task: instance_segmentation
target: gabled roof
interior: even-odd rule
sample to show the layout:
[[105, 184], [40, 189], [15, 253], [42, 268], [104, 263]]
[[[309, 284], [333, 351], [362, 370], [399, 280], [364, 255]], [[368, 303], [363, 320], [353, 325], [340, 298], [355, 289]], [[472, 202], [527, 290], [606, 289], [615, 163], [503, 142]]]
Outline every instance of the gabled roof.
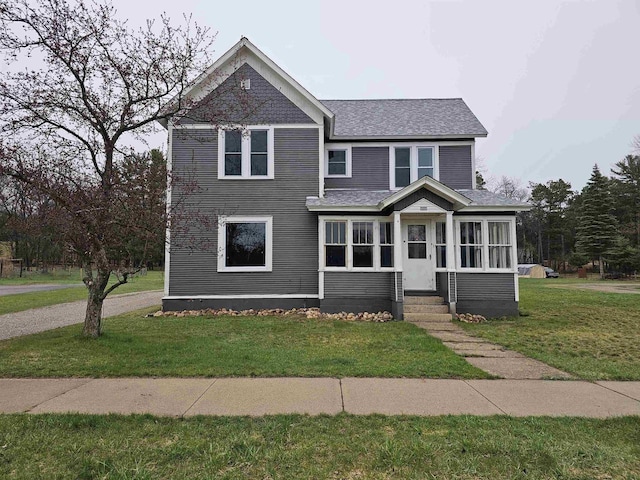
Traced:
[[[326, 190], [324, 198], [308, 197], [306, 203], [308, 210], [313, 211], [356, 211], [379, 212], [408, 196], [421, 188], [426, 188], [454, 204], [454, 209], [460, 213], [478, 211], [524, 211], [530, 209], [530, 205], [515, 201], [501, 195], [484, 190], [459, 189], [453, 190], [427, 176], [399, 191], [383, 190]], [[435, 189], [434, 186], [440, 186], [445, 187]]]
[[453, 138], [487, 137], [487, 131], [461, 98], [450, 99], [392, 99], [370, 100], [321, 100], [335, 115], [334, 124], [331, 138], [340, 139], [363, 138], [405, 138], [428, 137]]
[[[194, 99], [199, 99], [221, 83], [253, 56], [260, 61], [321, 113], [327, 119], [331, 120], [334, 114], [323, 104], [253, 44], [245, 37], [241, 37], [241, 39], [206, 70], [196, 78], [183, 94], [183, 98]], [[175, 97], [169, 102], [170, 106], [176, 101]], [[202, 92], [204, 86], [207, 90]], [[167, 127], [166, 122], [162, 125]]]

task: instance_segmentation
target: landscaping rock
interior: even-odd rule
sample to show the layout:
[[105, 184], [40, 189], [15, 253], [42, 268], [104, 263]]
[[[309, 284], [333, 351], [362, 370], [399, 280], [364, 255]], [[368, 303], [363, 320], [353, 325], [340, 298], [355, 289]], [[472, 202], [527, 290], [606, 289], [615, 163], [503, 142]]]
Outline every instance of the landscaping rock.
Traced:
[[201, 316], [205, 315], [210, 316], [287, 316], [296, 315], [305, 317], [309, 319], [320, 319], [369, 322], [388, 322], [393, 320], [392, 314], [386, 311], [374, 313], [370, 312], [364, 312], [356, 313], [350, 312], [328, 313], [322, 313], [319, 308], [296, 308], [287, 310], [283, 309], [264, 309], [258, 310], [250, 309], [239, 311], [223, 308], [219, 309], [188, 310], [178, 311], [158, 311], [148, 316], [159, 317], [181, 317]]
[[468, 313], [461, 313], [456, 315], [456, 318], [460, 321], [466, 323], [481, 323], [486, 322], [486, 318], [484, 317], [485, 316]]

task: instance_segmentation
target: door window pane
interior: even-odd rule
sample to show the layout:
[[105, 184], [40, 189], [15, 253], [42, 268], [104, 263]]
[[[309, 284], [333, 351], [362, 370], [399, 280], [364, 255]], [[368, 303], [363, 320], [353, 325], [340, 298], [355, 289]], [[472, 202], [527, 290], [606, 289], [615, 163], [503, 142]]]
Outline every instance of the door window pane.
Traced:
[[230, 267], [235, 266], [265, 266], [266, 223], [226, 223], [226, 266]]
[[408, 258], [413, 259], [426, 259], [426, 243], [408, 243]]
[[408, 241], [412, 242], [413, 241], [426, 241], [426, 225], [408, 225]]

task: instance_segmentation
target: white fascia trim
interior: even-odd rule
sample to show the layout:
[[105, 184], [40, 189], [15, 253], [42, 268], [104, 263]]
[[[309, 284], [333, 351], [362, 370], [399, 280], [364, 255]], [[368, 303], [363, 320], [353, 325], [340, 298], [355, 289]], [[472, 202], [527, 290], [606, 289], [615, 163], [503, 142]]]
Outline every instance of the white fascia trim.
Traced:
[[372, 136], [351, 136], [335, 135], [331, 134], [329, 138], [330, 140], [341, 141], [366, 141], [385, 140], [394, 141], [403, 140], [426, 141], [451, 140], [467, 140], [471, 138], [487, 137], [487, 134], [452, 135], [440, 135], [436, 136], [422, 135], [394, 135]]
[[184, 296], [167, 296], [163, 297], [163, 300], [168, 300], [213, 299], [277, 299], [281, 298], [300, 299], [316, 299], [320, 297], [316, 294], [268, 294], [264, 295], [258, 294], [246, 294], [244, 295], [206, 295]]
[[529, 211], [532, 207], [528, 205], [516, 205], [510, 206], [500, 205], [496, 206], [482, 205], [473, 206], [475, 205], [469, 205], [471, 206], [464, 207], [456, 211], [456, 215], [462, 214], [470, 212], [510, 212]]
[[[272, 128], [277, 129], [322, 129], [324, 126], [313, 123], [311, 124], [274, 124], [268, 125]], [[202, 123], [204, 124], [185, 124], [173, 125], [173, 129], [196, 130], [214, 130], [218, 129], [218, 126]], [[242, 126], [238, 126], [238, 128], [246, 128], [248, 127]]]
[[[352, 144], [328, 143], [324, 144], [324, 178], [352, 178]], [[343, 175], [332, 175], [328, 174], [329, 168], [329, 163], [328, 159], [330, 150], [342, 150], [346, 152], [346, 169], [345, 167], [346, 173]]]
[[[218, 216], [218, 251], [217, 272], [221, 273], [232, 272], [272, 272], [273, 237], [272, 233], [273, 229], [273, 216], [259, 216], [254, 217], [248, 216]], [[236, 267], [226, 267], [226, 230], [225, 223], [265, 223], [265, 266]]]
[[[218, 129], [218, 180], [270, 180], [274, 179], [275, 168], [274, 133], [274, 127], [269, 125], [254, 125], [238, 126]], [[240, 176], [225, 175], [225, 132], [231, 130], [242, 130], [241, 151], [242, 163]], [[258, 130], [267, 131], [267, 175], [257, 176], [251, 175], [251, 131]]]
[[[171, 184], [170, 177], [172, 170], [172, 147], [173, 143], [172, 139], [173, 133], [173, 126], [171, 122], [168, 125], [168, 140], [167, 163], [167, 180], [166, 207], [167, 220], [169, 220], [169, 215], [171, 211]], [[170, 263], [171, 259], [170, 250], [170, 223], [167, 221], [165, 237], [164, 280], [164, 294], [165, 296], [169, 295], [170, 277]]]
[[[245, 37], [241, 39], [192, 82], [192, 83], [182, 94], [183, 98], [194, 97], [200, 85], [216, 73], [216, 71], [224, 68], [228, 62], [232, 61], [234, 57], [239, 56], [241, 50], [245, 48], [270, 68], [286, 82], [288, 83], [325, 116], [333, 120], [334, 114], [309, 92], [262, 52]], [[224, 74], [217, 79], [213, 88], [217, 87], [223, 81], [235, 71], [235, 69], [227, 69]], [[168, 105], [173, 105], [176, 99], [175, 97], [169, 101]]]
[[307, 206], [308, 211], [329, 212], [352, 212], [350, 211], [359, 212], [380, 212], [380, 209], [374, 206]]
[[434, 179], [430, 177], [422, 177], [414, 182], [393, 194], [382, 201], [378, 204], [378, 208], [381, 210], [395, 203], [423, 187], [428, 187], [428, 189], [445, 199], [453, 202], [461, 204], [466, 207], [471, 203], [470, 199]]

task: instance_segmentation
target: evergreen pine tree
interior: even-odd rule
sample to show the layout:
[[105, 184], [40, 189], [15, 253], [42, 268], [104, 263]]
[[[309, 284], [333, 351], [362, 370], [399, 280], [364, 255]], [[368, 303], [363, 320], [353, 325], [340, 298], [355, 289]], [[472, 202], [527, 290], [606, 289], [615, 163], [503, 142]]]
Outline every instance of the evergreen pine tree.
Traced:
[[603, 255], [611, 246], [616, 235], [616, 218], [610, 213], [613, 207], [609, 185], [609, 179], [602, 175], [597, 165], [595, 165], [590, 179], [582, 192], [582, 204], [576, 234], [576, 247], [578, 251], [593, 260], [599, 260], [600, 277], [604, 279]]

